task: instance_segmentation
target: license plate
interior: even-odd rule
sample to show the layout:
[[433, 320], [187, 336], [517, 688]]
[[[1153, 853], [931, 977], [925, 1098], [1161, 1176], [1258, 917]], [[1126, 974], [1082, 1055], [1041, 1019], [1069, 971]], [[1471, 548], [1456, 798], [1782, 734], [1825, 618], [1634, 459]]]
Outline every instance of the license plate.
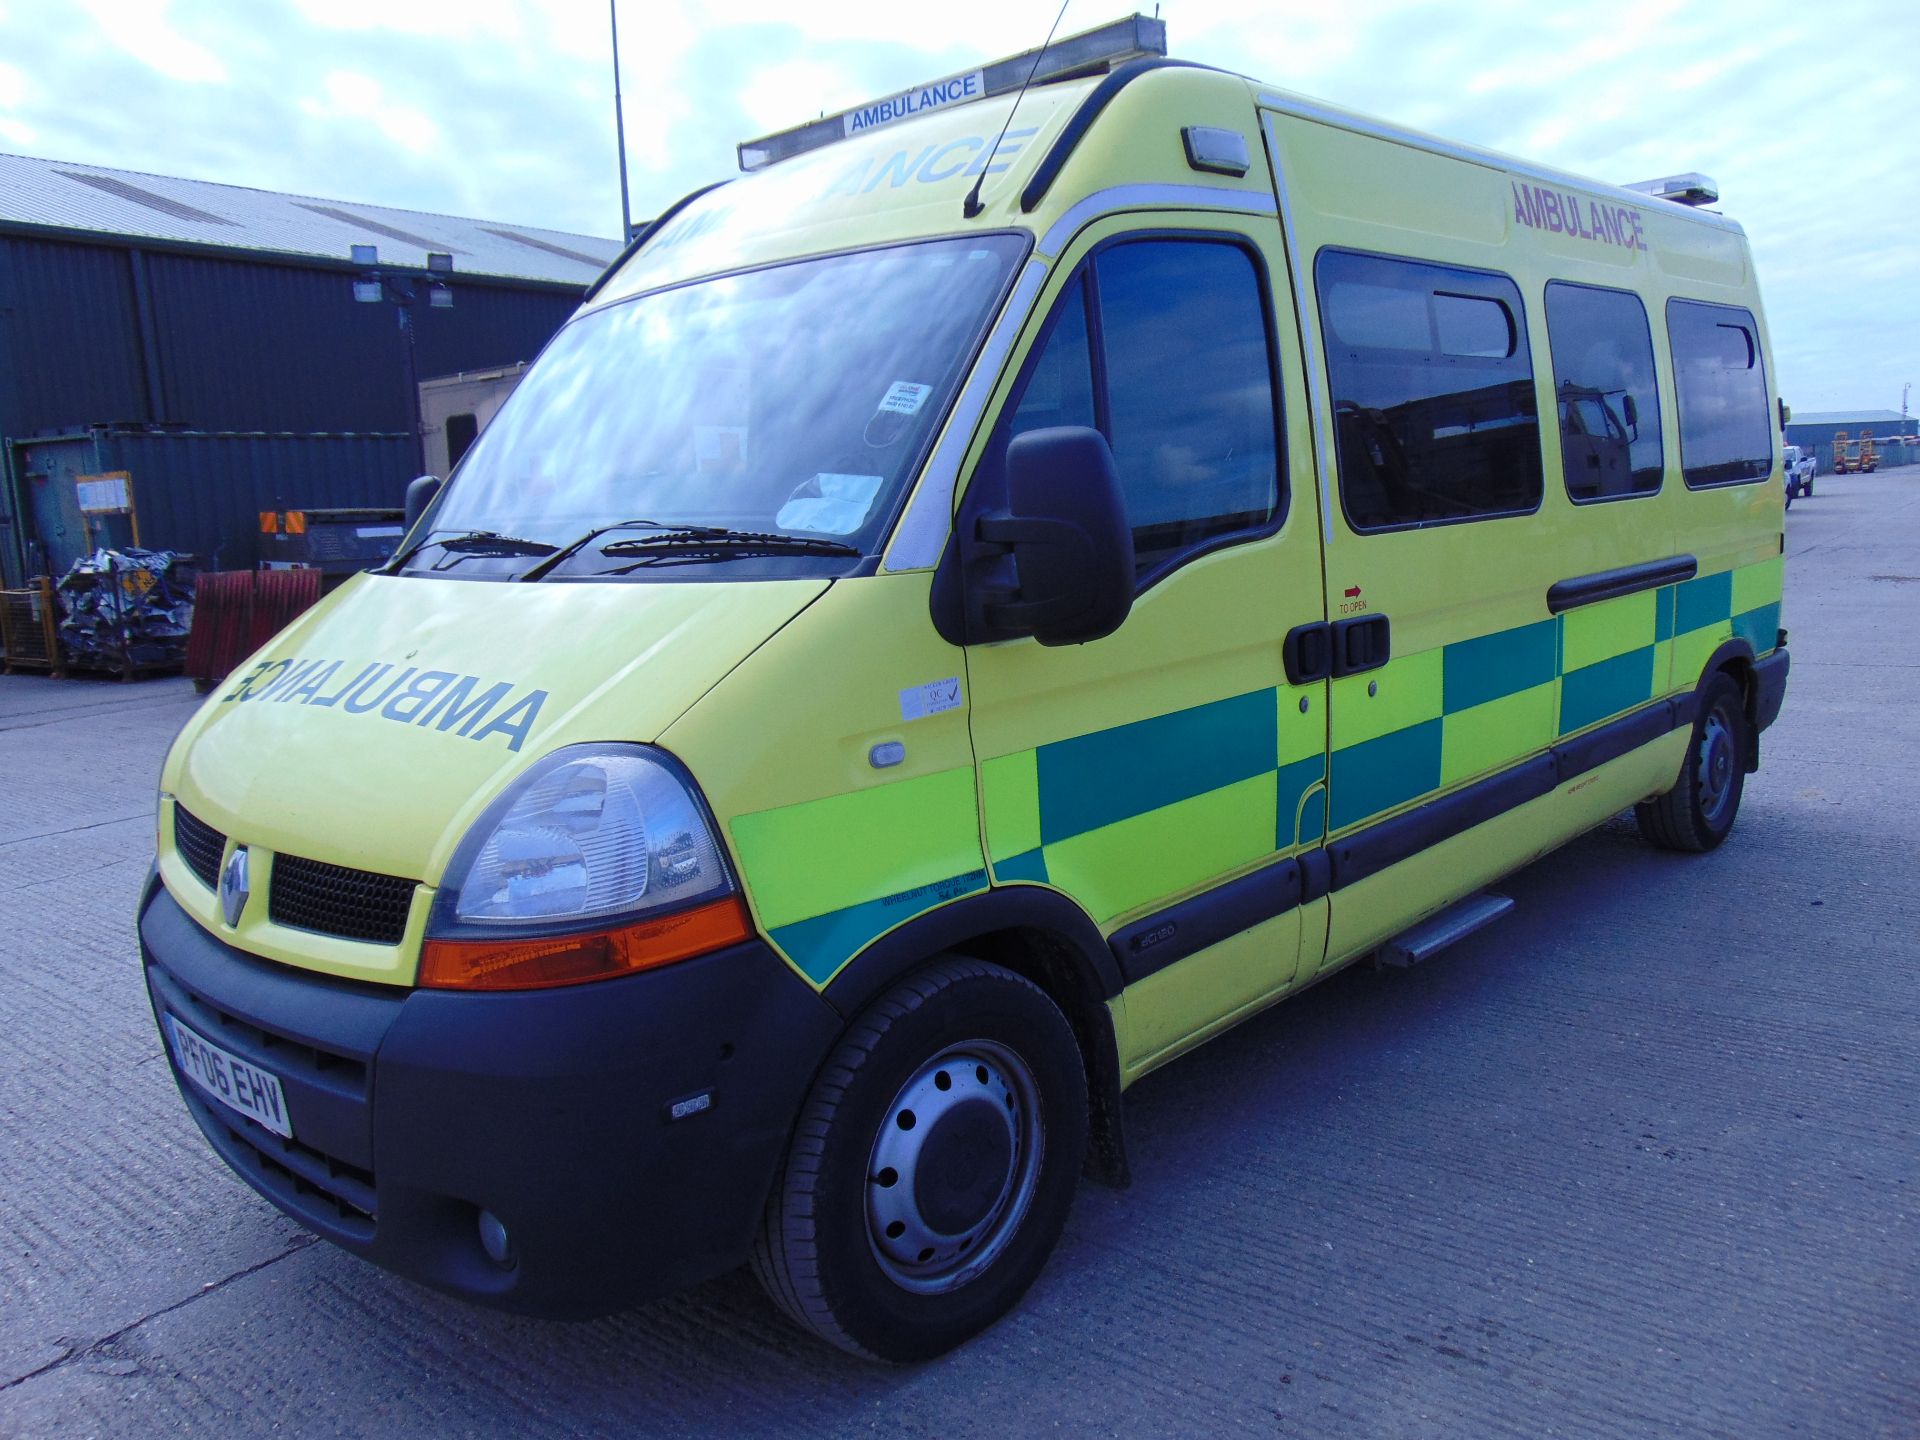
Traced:
[[279, 1078], [220, 1048], [168, 1014], [164, 1018], [172, 1055], [183, 1074], [208, 1096], [285, 1138], [292, 1138], [292, 1131]]

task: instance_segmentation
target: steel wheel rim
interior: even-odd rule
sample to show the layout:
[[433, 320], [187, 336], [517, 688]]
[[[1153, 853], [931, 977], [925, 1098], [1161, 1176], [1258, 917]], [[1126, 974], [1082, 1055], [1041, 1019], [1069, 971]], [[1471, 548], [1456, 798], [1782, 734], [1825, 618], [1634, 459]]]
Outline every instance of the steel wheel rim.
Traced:
[[917, 1294], [942, 1294], [960, 1288], [999, 1259], [1016, 1235], [1035, 1195], [1046, 1140], [1037, 1083], [1022, 1057], [997, 1042], [974, 1040], [946, 1047], [916, 1069], [887, 1108], [870, 1154], [865, 1195], [867, 1233], [874, 1259], [893, 1283]]
[[1716, 707], [1708, 716], [1703, 726], [1698, 752], [1696, 771], [1701, 812], [1709, 824], [1717, 829], [1731, 804], [1737, 771], [1737, 759], [1732, 728], [1722, 708]]

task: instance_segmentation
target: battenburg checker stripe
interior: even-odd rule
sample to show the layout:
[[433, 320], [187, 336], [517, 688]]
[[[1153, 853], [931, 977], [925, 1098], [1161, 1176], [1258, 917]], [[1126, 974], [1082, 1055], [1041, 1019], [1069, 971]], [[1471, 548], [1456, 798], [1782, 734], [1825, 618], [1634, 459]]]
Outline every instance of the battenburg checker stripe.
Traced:
[[[1066, 891], [1102, 923], [1263, 860], [1485, 774], [1677, 688], [1691, 688], [1715, 647], [1740, 635], [1761, 655], [1776, 648], [1783, 568], [1778, 559], [1571, 609], [1553, 618], [1393, 659], [1385, 668], [1332, 682], [1333, 725], [1290, 687], [1267, 688], [986, 760], [975, 774], [965, 767], [739, 818], [731, 826], [756, 911], [777, 945], [818, 984], [874, 940], [916, 914], [996, 883], [1047, 883]], [[986, 848], [983, 866], [978, 811], [984, 807]]]

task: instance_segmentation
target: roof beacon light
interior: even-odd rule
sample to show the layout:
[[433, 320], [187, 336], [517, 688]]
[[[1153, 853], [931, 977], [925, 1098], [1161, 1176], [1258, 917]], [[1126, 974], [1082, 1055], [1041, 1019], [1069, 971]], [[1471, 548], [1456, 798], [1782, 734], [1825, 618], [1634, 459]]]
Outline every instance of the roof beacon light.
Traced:
[[737, 150], [741, 171], [752, 172], [781, 161], [929, 111], [1017, 92], [1031, 75], [1035, 84], [1104, 72], [1130, 60], [1166, 54], [1166, 26], [1160, 19], [1138, 14], [989, 63], [977, 69], [904, 89], [860, 106], [738, 145]]
[[1719, 186], [1709, 177], [1695, 171], [1682, 174], [1624, 185], [1624, 189], [1649, 195], [1691, 207], [1700, 207], [1715, 204], [1720, 198]]

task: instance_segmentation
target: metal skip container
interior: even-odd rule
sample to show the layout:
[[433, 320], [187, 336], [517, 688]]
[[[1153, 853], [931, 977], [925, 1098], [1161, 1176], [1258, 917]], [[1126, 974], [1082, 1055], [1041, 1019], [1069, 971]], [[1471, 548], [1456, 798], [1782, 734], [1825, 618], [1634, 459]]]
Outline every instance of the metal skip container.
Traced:
[[[67, 432], [8, 442], [0, 494], [0, 567], [9, 586], [38, 574], [62, 575], [80, 558], [103, 546], [136, 546], [193, 555], [203, 570], [249, 569], [271, 556], [263, 543], [262, 515], [290, 510], [399, 507], [414, 469], [412, 440], [402, 433], [241, 433], [94, 425]], [[103, 511], [102, 495], [115, 507]]]

